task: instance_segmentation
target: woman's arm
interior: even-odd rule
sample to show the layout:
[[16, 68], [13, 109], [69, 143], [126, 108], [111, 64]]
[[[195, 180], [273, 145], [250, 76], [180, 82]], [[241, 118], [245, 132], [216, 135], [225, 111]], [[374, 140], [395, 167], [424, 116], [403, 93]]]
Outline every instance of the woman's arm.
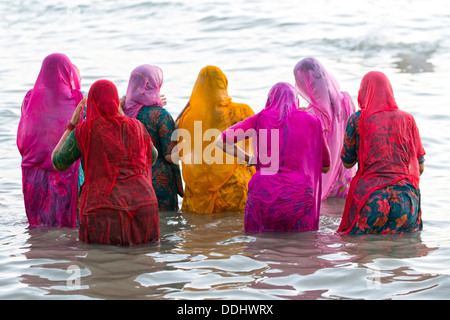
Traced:
[[357, 162], [358, 155], [357, 152], [357, 130], [358, 128], [359, 116], [355, 113], [351, 115], [347, 123], [344, 139], [344, 144], [340, 155], [344, 168], [348, 169], [352, 168]]
[[71, 131], [67, 138], [64, 142], [60, 150], [53, 154], [52, 159], [53, 166], [55, 170], [60, 171], [64, 171], [68, 169], [72, 166], [74, 162], [81, 158], [82, 156], [79, 146], [75, 137], [74, 131]]
[[330, 170], [330, 166], [331, 158], [330, 151], [328, 146], [324, 139], [322, 139], [322, 173], [326, 173]]
[[235, 144], [228, 144], [223, 142], [223, 138], [222, 135], [219, 135], [215, 142], [216, 146], [225, 152], [235, 157], [244, 161], [250, 165], [254, 165], [255, 164], [253, 158], [253, 157], [248, 154], [241, 148]]
[[175, 123], [178, 123], [178, 121], [183, 115], [186, 110], [189, 106], [189, 100], [188, 103], [186, 105], [177, 117], [175, 121]]
[[418, 160], [419, 164], [419, 170], [421, 176], [424, 171], [424, 166], [425, 158], [424, 156], [420, 156]]
[[152, 166], [154, 165], [156, 161], [158, 156], [158, 152], [155, 146], [153, 144], [152, 146]]
[[[68, 138], [74, 129], [79, 123], [81, 118], [81, 113], [86, 101], [84, 97], [79, 103], [76, 108], [72, 116], [71, 120], [68, 124], [63, 134], [58, 143], [54, 149], [51, 155], [51, 159], [53, 163], [55, 170], [62, 171], [67, 170], [71, 165], [71, 163], [68, 167], [62, 166], [55, 167], [55, 163], [54, 159], [56, 154], [60, 151], [63, 146], [65, 145], [64, 153], [68, 152], [72, 152], [75, 147], [73, 142], [65, 144], [67, 138]], [[78, 144], [75, 145], [78, 147]], [[76, 144], [76, 139], [75, 142]]]
[[166, 161], [174, 164], [178, 164], [179, 158], [174, 156], [174, 152], [173, 150], [176, 146], [177, 141], [172, 141], [172, 137], [173, 133], [176, 129], [175, 123], [171, 115], [166, 109], [162, 109], [158, 123], [158, 132], [160, 144], [160, 150]]
[[218, 136], [215, 143], [217, 147], [221, 149], [224, 152], [233, 156], [243, 161], [249, 165], [254, 165], [256, 162], [254, 156], [249, 155], [248, 153], [236, 144], [239, 140], [240, 141], [251, 138], [255, 138], [256, 131], [252, 130], [254, 126], [255, 116], [250, 116], [227, 129]]

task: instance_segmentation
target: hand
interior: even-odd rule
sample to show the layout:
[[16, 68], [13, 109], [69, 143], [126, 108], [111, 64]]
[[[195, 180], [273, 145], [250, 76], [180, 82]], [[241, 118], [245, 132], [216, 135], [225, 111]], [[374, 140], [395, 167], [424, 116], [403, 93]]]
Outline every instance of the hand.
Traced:
[[126, 95], [125, 95], [121, 97], [119, 101], [120, 101], [119, 106], [122, 107], [123, 107], [126, 101]]
[[118, 114], [124, 116], [125, 114], [121, 105], [119, 105], [118, 112]]
[[76, 108], [72, 116], [72, 118], [70, 122], [71, 123], [76, 127], [79, 123], [81, 118], [81, 113], [86, 103], [86, 98], [83, 98], [79, 103]]
[[165, 96], [166, 95], [160, 95], [161, 100], [163, 104], [163, 106], [166, 106], [167, 104], [167, 100]]

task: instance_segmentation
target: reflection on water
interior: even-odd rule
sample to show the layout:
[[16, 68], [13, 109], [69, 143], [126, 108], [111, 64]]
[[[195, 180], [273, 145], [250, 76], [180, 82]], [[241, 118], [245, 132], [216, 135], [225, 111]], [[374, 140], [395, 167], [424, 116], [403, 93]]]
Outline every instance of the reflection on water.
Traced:
[[78, 241], [76, 229], [37, 228], [25, 230], [26, 237], [22, 243], [15, 243], [14, 255], [10, 255], [7, 267], [17, 282], [2, 288], [8, 298], [83, 299], [312, 299], [404, 298], [421, 291], [439, 287], [441, 274], [421, 273], [414, 269], [414, 259], [423, 258], [438, 248], [430, 248], [422, 242], [420, 231], [403, 236], [389, 235], [371, 235], [356, 237], [342, 237], [327, 230], [339, 221], [336, 217], [322, 217], [320, 231], [297, 233], [279, 233], [243, 234], [243, 214], [231, 212], [215, 215], [182, 214], [163, 212], [161, 218], [162, 242], [126, 248], [101, 245], [86, 245]]

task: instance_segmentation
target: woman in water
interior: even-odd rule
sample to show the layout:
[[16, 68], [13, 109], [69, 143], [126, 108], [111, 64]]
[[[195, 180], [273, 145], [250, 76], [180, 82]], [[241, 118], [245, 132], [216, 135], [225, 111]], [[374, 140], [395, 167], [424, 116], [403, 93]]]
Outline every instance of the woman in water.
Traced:
[[[294, 87], [286, 83], [278, 83], [270, 90], [265, 107], [261, 112], [244, 120], [225, 130], [217, 140], [217, 145], [227, 152], [251, 164], [255, 162], [256, 172], [249, 183], [248, 199], [245, 209], [245, 232], [282, 231], [300, 231], [317, 230], [319, 226], [320, 203], [322, 174], [329, 170], [330, 161], [329, 150], [323, 138], [322, 126], [318, 118], [299, 108], [298, 96]], [[254, 158], [234, 143], [251, 136], [254, 143], [256, 154]]]
[[[201, 213], [210, 213], [228, 211], [243, 211], [246, 203], [248, 187], [248, 183], [254, 172], [254, 168], [248, 168], [242, 163], [238, 164], [235, 158], [228, 156], [215, 146], [215, 138], [228, 127], [254, 114], [253, 110], [246, 104], [232, 102], [227, 90], [228, 81], [224, 73], [218, 68], [214, 66], [207, 66], [200, 71], [188, 104], [178, 118], [178, 134], [183, 148], [179, 151], [182, 158], [182, 172], [185, 183], [185, 193], [183, 198], [182, 211], [189, 211]], [[249, 142], [247, 140], [247, 151], [250, 152]]]
[[357, 162], [359, 167], [356, 175], [352, 180], [341, 223], [338, 232], [345, 234], [386, 233], [396, 233], [409, 232], [422, 229], [422, 223], [419, 184], [420, 176], [424, 168], [424, 151], [417, 126], [412, 115], [399, 109], [395, 100], [391, 84], [386, 76], [380, 72], [369, 72], [362, 80], [358, 96], [359, 111], [352, 115], [348, 122], [345, 139], [345, 143], [341, 157], [344, 164], [347, 168], [353, 167]]
[[88, 94], [86, 120], [79, 124], [82, 107], [81, 102], [72, 116], [71, 125], [66, 130], [52, 153], [52, 161], [56, 170], [65, 171], [78, 159], [83, 158], [85, 177], [80, 198], [79, 239], [84, 242], [117, 245], [135, 245], [153, 241], [159, 241], [159, 214], [156, 196], [152, 186], [152, 159], [156, 159], [157, 153], [145, 128], [140, 121], [119, 114], [119, 98], [117, 89], [113, 83], [107, 80], [99, 80], [92, 85]]
[[75, 67], [65, 54], [56, 53], [48, 56], [43, 60], [40, 72], [33, 88], [26, 95], [22, 103], [20, 120], [17, 135], [17, 145], [22, 158], [22, 174], [23, 192], [26, 212], [29, 223], [31, 227], [46, 226], [77, 227], [77, 203], [79, 160], [62, 172], [53, 169], [51, 158], [52, 152], [78, 104], [84, 98], [80, 89], [78, 73]]
[[348, 93], [340, 90], [340, 85], [332, 74], [315, 58], [306, 58], [297, 63], [294, 69], [296, 87], [300, 94], [310, 105], [305, 109], [319, 118], [322, 124], [325, 139], [330, 150], [331, 159], [329, 172], [322, 177], [322, 200], [331, 197], [335, 197], [346, 198], [348, 191], [350, 182], [356, 171], [355, 169], [348, 169], [343, 166], [340, 157], [344, 139], [345, 130], [348, 119], [355, 111], [355, 107], [352, 99]]
[[163, 75], [162, 71], [159, 67], [147, 64], [136, 67], [131, 73], [127, 90], [125, 102], [123, 108], [125, 115], [137, 119], [143, 123], [151, 137], [152, 141], [158, 152], [158, 157], [152, 168], [152, 182], [158, 201], [160, 211], [174, 211], [178, 210], [178, 199], [177, 195], [183, 196], [183, 189], [178, 161], [172, 159], [171, 154], [176, 142], [171, 140], [175, 127], [175, 123], [171, 115], [164, 107], [166, 103], [164, 97], [160, 95], [160, 91], [163, 81]]

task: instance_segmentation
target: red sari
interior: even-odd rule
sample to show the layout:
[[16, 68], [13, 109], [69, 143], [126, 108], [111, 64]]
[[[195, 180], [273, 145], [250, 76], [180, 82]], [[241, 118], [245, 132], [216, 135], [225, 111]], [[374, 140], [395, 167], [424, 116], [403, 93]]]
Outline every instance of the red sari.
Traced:
[[117, 89], [112, 82], [105, 80], [99, 80], [92, 85], [88, 95], [86, 120], [76, 128], [75, 135], [84, 160], [85, 170], [85, 179], [80, 198], [80, 221], [79, 236], [81, 241], [88, 243], [96, 243], [122, 245], [134, 245], [152, 241], [159, 241], [159, 216], [157, 199], [152, 184], [152, 142], [144, 126], [138, 120], [118, 115], [119, 99]]
[[[369, 72], [362, 80], [358, 96], [358, 103], [361, 110], [359, 129], [360, 136], [359, 157], [359, 169], [351, 183], [345, 206], [342, 220], [338, 232], [348, 234], [357, 222], [362, 208], [373, 193], [378, 190], [396, 184], [401, 181], [409, 182], [414, 188], [419, 189], [420, 170], [418, 158], [425, 155], [416, 123], [412, 115], [398, 109], [390, 82], [382, 72]], [[415, 214], [421, 215], [421, 211]]]

